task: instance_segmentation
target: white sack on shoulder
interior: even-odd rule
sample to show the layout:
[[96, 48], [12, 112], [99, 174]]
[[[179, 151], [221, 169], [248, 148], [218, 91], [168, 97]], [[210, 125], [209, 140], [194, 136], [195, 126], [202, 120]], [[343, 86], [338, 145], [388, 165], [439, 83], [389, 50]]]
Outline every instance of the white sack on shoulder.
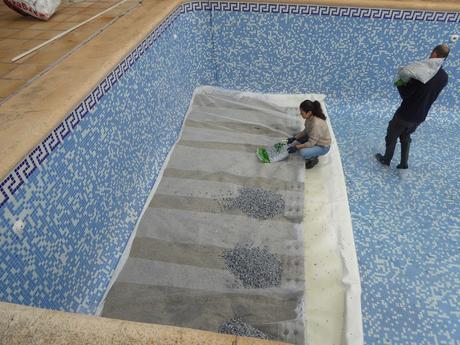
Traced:
[[400, 68], [398, 74], [397, 78], [407, 82], [411, 79], [415, 79], [425, 84], [427, 82], [438, 72], [442, 65], [445, 59], [443, 58], [430, 58], [423, 60], [414, 62], [406, 66]]

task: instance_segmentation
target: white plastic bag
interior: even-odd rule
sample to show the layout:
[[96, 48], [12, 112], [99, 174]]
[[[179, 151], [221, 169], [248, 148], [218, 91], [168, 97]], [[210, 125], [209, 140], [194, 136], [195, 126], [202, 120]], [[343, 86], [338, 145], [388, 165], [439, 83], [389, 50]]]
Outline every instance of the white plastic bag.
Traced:
[[53, 15], [60, 4], [62, 0], [4, 0], [4, 3], [9, 7], [15, 11], [25, 16], [29, 15], [42, 20], [47, 20]]
[[286, 159], [289, 155], [288, 150], [287, 140], [282, 141], [277, 143], [270, 147], [260, 147], [256, 150], [256, 154], [260, 161], [264, 163], [271, 163], [280, 161]]
[[411, 79], [415, 79], [425, 84], [427, 82], [438, 72], [442, 65], [445, 59], [443, 58], [431, 58], [423, 60], [414, 62], [406, 66], [400, 67], [399, 71], [397, 75], [396, 80], [400, 80], [404, 83], [406, 83]]

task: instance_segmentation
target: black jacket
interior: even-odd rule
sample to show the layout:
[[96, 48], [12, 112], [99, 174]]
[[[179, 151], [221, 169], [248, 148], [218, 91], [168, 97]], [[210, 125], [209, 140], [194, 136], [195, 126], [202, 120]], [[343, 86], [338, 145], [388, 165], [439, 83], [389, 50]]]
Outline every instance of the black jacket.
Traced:
[[394, 115], [409, 122], [422, 123], [426, 118], [429, 110], [431, 106], [437, 98], [441, 91], [448, 84], [448, 74], [441, 68], [426, 84], [414, 79], [409, 80], [408, 85], [397, 87], [402, 99], [402, 103]]

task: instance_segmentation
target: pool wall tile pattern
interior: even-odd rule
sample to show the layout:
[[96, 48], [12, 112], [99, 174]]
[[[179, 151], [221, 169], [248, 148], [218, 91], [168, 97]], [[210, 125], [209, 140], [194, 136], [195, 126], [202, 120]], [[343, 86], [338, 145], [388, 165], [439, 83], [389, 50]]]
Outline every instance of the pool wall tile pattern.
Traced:
[[[135, 224], [165, 159], [176, 139], [194, 89], [199, 85], [213, 83], [215, 69], [209, 52], [211, 47], [210, 41], [209, 12], [197, 11], [183, 16], [180, 8], [168, 18], [111, 72], [82, 102], [2, 183], [2, 204], [0, 210], [0, 299], [4, 301], [77, 312], [94, 313], [103, 295]], [[25, 229], [19, 235], [11, 230], [16, 219], [24, 220]]]
[[[434, 45], [447, 41], [450, 34], [459, 33], [459, 13], [354, 8], [327, 6], [217, 2], [185, 3], [174, 13], [110, 74], [0, 185], [0, 300], [56, 309], [93, 313], [99, 303], [162, 164], [177, 136], [193, 90], [199, 84], [213, 84], [230, 88], [267, 92], [305, 92], [324, 93], [341, 152], [346, 177], [363, 289], [362, 304], [366, 344], [457, 344], [460, 338], [458, 320], [460, 279], [458, 274], [460, 229], [460, 186], [452, 171], [460, 171], [459, 160], [448, 148], [460, 146], [458, 113], [460, 108], [459, 89], [460, 65], [456, 46], [444, 66], [450, 77], [450, 83], [433, 108], [429, 120], [415, 133], [409, 172], [381, 168], [373, 161], [372, 154], [382, 149], [386, 124], [398, 105], [398, 94], [391, 85], [397, 66], [426, 57]], [[15, 234], [11, 229], [16, 219], [23, 219], [26, 226], [22, 233]]]

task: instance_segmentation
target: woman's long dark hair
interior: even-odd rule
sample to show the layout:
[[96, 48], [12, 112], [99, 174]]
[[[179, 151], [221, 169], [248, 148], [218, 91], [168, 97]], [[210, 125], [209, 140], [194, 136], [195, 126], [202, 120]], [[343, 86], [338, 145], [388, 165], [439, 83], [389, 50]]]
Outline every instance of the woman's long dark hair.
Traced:
[[308, 112], [311, 111], [313, 115], [314, 116], [324, 120], [326, 120], [326, 117], [323, 112], [320, 102], [316, 101], [304, 100], [300, 105], [300, 109], [304, 111], [304, 112]]

